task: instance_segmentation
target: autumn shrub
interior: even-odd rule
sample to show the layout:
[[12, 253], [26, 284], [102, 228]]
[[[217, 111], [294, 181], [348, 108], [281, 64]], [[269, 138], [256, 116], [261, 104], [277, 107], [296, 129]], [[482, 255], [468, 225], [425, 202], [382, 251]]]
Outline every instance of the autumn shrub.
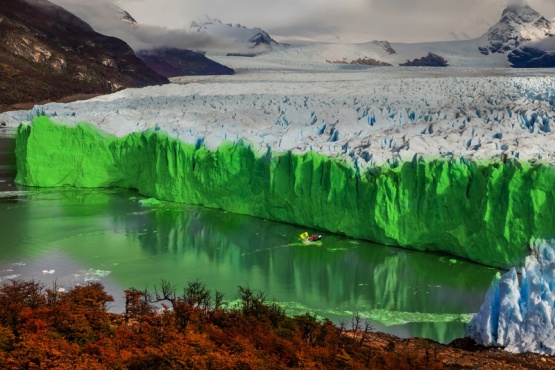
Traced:
[[346, 337], [340, 340], [345, 333], [328, 320], [320, 321], [310, 313], [289, 317], [280, 306], [267, 300], [264, 293], [245, 287], [238, 287], [239, 305], [235, 308], [224, 308], [222, 293], [209, 291], [200, 281], [190, 282], [179, 295], [174, 286], [164, 281], [152, 292], [129, 289], [124, 292], [125, 304], [124, 312], [120, 314], [110, 313], [107, 306], [113, 299], [98, 282], [60, 292], [56, 287], [46, 288], [37, 282], [11, 281], [0, 288], [0, 368], [105, 369], [281, 369], [292, 368], [325, 369], [347, 368], [352, 369], [365, 368], [365, 352], [361, 350], [363, 344], [357, 340]]

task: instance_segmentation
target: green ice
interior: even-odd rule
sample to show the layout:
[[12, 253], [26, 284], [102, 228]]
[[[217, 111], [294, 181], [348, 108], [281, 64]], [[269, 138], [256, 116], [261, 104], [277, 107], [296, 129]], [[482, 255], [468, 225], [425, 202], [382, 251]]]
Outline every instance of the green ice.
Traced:
[[21, 125], [17, 134], [17, 183], [31, 186], [119, 187], [136, 189], [145, 196], [163, 200], [193, 204], [295, 224], [386, 244], [422, 250], [440, 251], [488, 265], [503, 267], [519, 264], [528, 251], [530, 240], [534, 238], [551, 238], [555, 236], [555, 170], [547, 164], [522, 163], [514, 160], [469, 161], [463, 158], [455, 159], [419, 158], [398, 164], [359, 169], [346, 159], [329, 157], [312, 151], [302, 154], [257, 151], [246, 142], [224, 142], [217, 150], [209, 150], [205, 146], [187, 144], [160, 131], [136, 132], [120, 138], [106, 134], [91, 125], [83, 123], [73, 127], [55, 124], [45, 117], [36, 117], [30, 125]]

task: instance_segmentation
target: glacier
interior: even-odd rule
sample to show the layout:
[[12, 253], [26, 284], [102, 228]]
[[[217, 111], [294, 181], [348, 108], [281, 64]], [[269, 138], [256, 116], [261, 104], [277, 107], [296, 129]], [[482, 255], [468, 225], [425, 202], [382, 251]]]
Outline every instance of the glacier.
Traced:
[[492, 266], [509, 267], [520, 263], [528, 253], [531, 238], [554, 238], [555, 188], [553, 133], [555, 84], [548, 71], [457, 69], [392, 69], [305, 72], [253, 70], [230, 76], [178, 78], [170, 85], [126, 90], [80, 102], [40, 104], [31, 110], [0, 113], [0, 121], [14, 127], [23, 122], [17, 133], [18, 183], [33, 186], [127, 187], [159, 199], [196, 204], [297, 224], [395, 246], [445, 252]]
[[486, 295], [485, 300], [479, 311], [472, 319], [467, 330], [467, 336], [473, 338], [478, 344], [501, 347], [508, 351], [517, 353], [532, 352], [548, 355], [555, 355], [555, 288], [555, 240], [539, 240], [533, 243], [534, 253], [526, 258], [524, 267], [520, 269], [513, 268], [502, 276], [498, 273]]

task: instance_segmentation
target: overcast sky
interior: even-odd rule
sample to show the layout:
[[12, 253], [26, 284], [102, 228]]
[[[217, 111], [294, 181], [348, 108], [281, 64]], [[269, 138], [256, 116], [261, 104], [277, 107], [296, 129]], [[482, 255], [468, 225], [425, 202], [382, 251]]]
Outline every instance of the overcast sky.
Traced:
[[[129, 12], [141, 23], [148, 23], [175, 28], [188, 27], [193, 19], [206, 15], [227, 22], [244, 24], [250, 27], [259, 26], [275, 36], [310, 36], [314, 33], [326, 33], [340, 36], [361, 38], [365, 41], [370, 39], [387, 39], [391, 41], [421, 41], [473, 37], [481, 35], [493, 24], [498, 21], [503, 8], [508, 4], [509, 0], [113, 0], [121, 7]], [[548, 19], [555, 17], [555, 0], [529, 0], [528, 4], [544, 15]]]
[[[249, 27], [261, 27], [279, 40], [294, 38], [316, 38], [329, 41], [335, 39], [346, 41], [362, 42], [377, 39], [382, 40], [412, 42], [461, 39], [471, 38], [479, 36], [500, 19], [501, 11], [510, 3], [520, 3], [520, 0], [50, 0], [53, 2], [66, 7], [97, 28], [90, 18], [95, 17], [99, 25], [103, 15], [91, 13], [90, 7], [102, 1], [108, 1], [129, 12], [140, 24], [158, 26], [158, 32], [163, 32], [164, 28], [173, 29], [176, 40], [184, 37], [180, 30], [188, 29], [191, 21], [207, 15], [213, 18], [219, 18], [225, 23], [240, 23]], [[526, 2], [550, 20], [555, 17], [555, 0], [530, 0]], [[193, 44], [201, 44], [206, 41], [192, 35], [182, 42]], [[81, 6], [81, 15], [77, 10]], [[99, 32], [108, 33], [105, 29]]]

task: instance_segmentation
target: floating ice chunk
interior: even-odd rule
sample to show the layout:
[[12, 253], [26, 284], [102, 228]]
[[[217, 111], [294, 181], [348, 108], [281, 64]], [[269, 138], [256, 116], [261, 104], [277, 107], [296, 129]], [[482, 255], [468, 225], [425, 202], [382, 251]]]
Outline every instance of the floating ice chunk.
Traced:
[[53, 269], [51, 270], [43, 270], [42, 273], [45, 274], [52, 274], [56, 271]]
[[19, 274], [12, 274], [10, 275], [4, 276], [0, 278], [0, 282], [2, 280], [12, 280], [16, 279], [21, 275]]
[[92, 269], [87, 270], [84, 275], [85, 275], [84, 280], [86, 282], [93, 281], [97, 281], [110, 275], [111, 271], [96, 269], [90, 268]]
[[553, 312], [555, 305], [555, 241], [537, 241], [532, 255], [526, 258], [524, 267], [521, 271], [520, 280], [515, 267], [502, 276], [497, 276], [493, 282], [478, 313], [472, 319], [467, 330], [467, 335], [479, 343], [488, 346], [504, 347], [508, 351], [517, 353], [526, 352], [534, 352], [549, 355], [555, 355], [555, 316]]
[[154, 206], [162, 204], [163, 203], [159, 200], [155, 198], [148, 198], [144, 199], [141, 199], [137, 202], [143, 206]]

